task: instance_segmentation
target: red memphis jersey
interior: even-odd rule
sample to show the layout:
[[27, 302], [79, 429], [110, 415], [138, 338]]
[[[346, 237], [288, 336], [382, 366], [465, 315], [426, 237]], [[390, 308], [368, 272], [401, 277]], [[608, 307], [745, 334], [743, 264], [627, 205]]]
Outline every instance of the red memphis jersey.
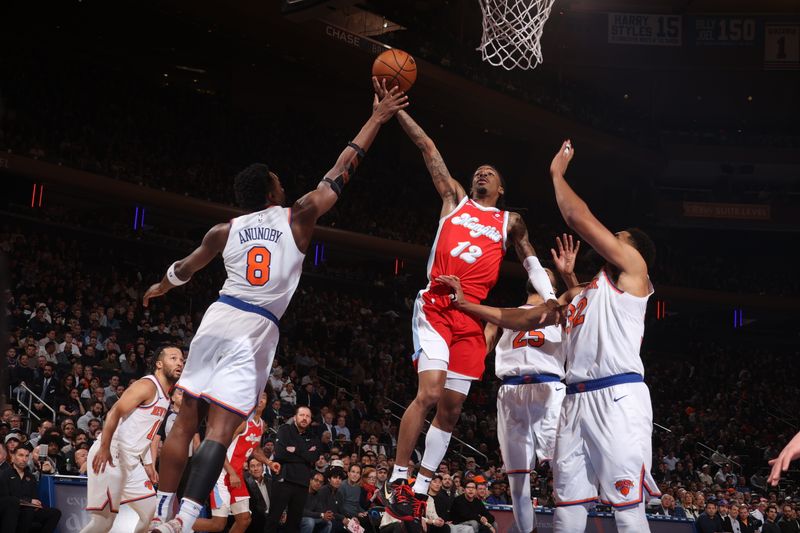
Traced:
[[441, 219], [427, 267], [430, 293], [435, 294], [449, 294], [451, 289], [434, 280], [441, 275], [454, 275], [459, 277], [466, 298], [476, 303], [484, 300], [498, 279], [500, 267], [506, 250], [506, 238], [509, 213], [496, 208], [484, 207], [465, 197], [451, 213]]
[[[228, 460], [237, 473], [241, 476], [246, 463], [255, 448], [260, 446], [263, 429], [263, 421], [259, 418], [256, 420], [248, 420], [246, 428], [244, 432], [237, 436], [228, 449]], [[224, 475], [225, 470], [221, 471]]]

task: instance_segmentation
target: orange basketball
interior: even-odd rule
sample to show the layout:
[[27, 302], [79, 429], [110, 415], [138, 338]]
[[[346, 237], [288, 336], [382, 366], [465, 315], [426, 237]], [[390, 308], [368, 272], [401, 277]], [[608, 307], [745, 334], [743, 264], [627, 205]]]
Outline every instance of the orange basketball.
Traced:
[[386, 87], [390, 88], [397, 84], [404, 93], [412, 87], [415, 82], [417, 74], [417, 70], [416, 63], [413, 57], [407, 53], [399, 49], [390, 49], [378, 55], [373, 64], [372, 71], [372, 75], [378, 78], [379, 83], [382, 79], [386, 79]]

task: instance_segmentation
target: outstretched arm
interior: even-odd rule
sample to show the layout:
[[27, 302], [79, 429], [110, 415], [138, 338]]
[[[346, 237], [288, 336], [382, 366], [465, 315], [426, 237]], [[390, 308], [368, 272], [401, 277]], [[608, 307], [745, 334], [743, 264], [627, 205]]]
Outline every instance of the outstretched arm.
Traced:
[[503, 328], [515, 331], [524, 331], [555, 324], [561, 323], [564, 316], [564, 309], [560, 306], [541, 305], [529, 308], [499, 308], [473, 303], [464, 299], [459, 278], [455, 276], [444, 275], [438, 277], [437, 281], [449, 286], [453, 289], [452, 305], [459, 309], [487, 322], [493, 323]]
[[647, 267], [645, 261], [635, 248], [619, 239], [602, 224], [592, 213], [585, 202], [579, 197], [565, 180], [564, 175], [574, 154], [574, 149], [570, 141], [566, 140], [552, 160], [550, 168], [557, 204], [566, 223], [572, 229], [604, 258], [619, 269], [621, 273], [619, 281], [622, 289], [638, 296], [645, 296], [649, 290], [647, 275]]
[[517, 213], [509, 213], [509, 236], [515, 248], [516, 254], [528, 273], [528, 277], [537, 293], [546, 301], [552, 300], [556, 299], [555, 292], [550, 279], [547, 273], [542, 266], [531, 243], [530, 242], [527, 227], [522, 217]]
[[294, 238], [299, 250], [303, 252], [308, 248], [316, 221], [334, 206], [343, 188], [352, 176], [374, 140], [380, 128], [384, 124], [396, 113], [408, 105], [407, 97], [394, 86], [379, 101], [377, 95], [374, 98], [372, 114], [356, 136], [341, 153], [334, 165], [323, 177], [316, 188], [296, 201], [292, 209], [292, 218], [291, 225]]
[[167, 272], [160, 282], [151, 286], [146, 292], [143, 298], [143, 306], [147, 307], [151, 298], [162, 296], [175, 287], [185, 284], [190, 280], [194, 273], [205, 267], [214, 257], [224, 249], [230, 229], [230, 223], [220, 223], [211, 228], [204, 237], [201, 245], [188, 256], [174, 263], [168, 268]]

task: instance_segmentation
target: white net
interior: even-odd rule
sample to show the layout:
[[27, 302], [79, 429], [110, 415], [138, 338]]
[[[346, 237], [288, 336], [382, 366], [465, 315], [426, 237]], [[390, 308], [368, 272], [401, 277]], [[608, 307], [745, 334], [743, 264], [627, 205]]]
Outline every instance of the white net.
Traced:
[[483, 60], [495, 66], [500, 66], [508, 70], [518, 68], [526, 70], [535, 68], [542, 60], [540, 41], [545, 23], [550, 15], [550, 11], [555, 0], [479, 0], [483, 16], [483, 29], [482, 42], [479, 48]]

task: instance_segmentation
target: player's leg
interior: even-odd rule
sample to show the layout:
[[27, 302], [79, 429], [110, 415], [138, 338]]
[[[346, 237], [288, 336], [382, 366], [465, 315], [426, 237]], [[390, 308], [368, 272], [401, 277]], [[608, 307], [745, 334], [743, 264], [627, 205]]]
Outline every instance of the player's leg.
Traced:
[[650, 531], [645, 512], [645, 502], [641, 501], [638, 505], [614, 510], [614, 517], [618, 533], [633, 533], [646, 532]]
[[211, 510], [211, 518], [198, 518], [195, 522], [193, 526], [194, 531], [202, 531], [212, 533], [223, 531], [227, 523], [228, 517], [230, 513], [230, 494], [229, 489], [224, 481], [224, 476], [217, 479], [209, 498], [209, 503]]
[[134, 530], [134, 533], [145, 533], [148, 529], [155, 512], [156, 506], [156, 497], [150, 497], [144, 499], [131, 502], [128, 505], [135, 511], [139, 518]]
[[[193, 468], [189, 475], [180, 508], [176, 517], [181, 526], [183, 531], [190, 531], [202, 508], [203, 502], [213, 487], [223, 467], [227, 449], [231, 442], [233, 433], [245, 416], [239, 413], [231, 411], [215, 403], [210, 403], [208, 410], [208, 416], [206, 436], [201, 445], [194, 455]], [[169, 529], [160, 533], [172, 533]]]
[[[446, 362], [445, 368], [437, 369], [421, 370], [418, 375], [418, 387], [416, 396], [406, 409], [401, 420], [397, 441], [397, 446], [394, 469], [390, 478], [390, 482], [400, 479], [406, 479], [408, 470], [408, 464], [417, 441], [422, 430], [425, 418], [432, 407], [438, 403], [442, 395], [446, 378]], [[424, 352], [420, 356], [420, 360], [425, 356]], [[436, 360], [429, 360], [438, 363]]]
[[446, 378], [444, 388], [437, 405], [436, 414], [427, 432], [425, 442], [425, 448], [420, 467], [413, 489], [416, 494], [427, 495], [430, 483], [433, 475], [446, 454], [453, 431], [459, 419], [463, 403], [467, 396], [471, 381], [466, 379], [452, 378]]
[[90, 521], [79, 533], [106, 533], [110, 531], [113, 526], [116, 514], [111, 512], [107, 506], [105, 509], [98, 511], [90, 511]]
[[535, 517], [531, 501], [530, 482], [530, 470], [535, 461], [535, 451], [531, 415], [532, 407], [523, 394], [537, 385], [500, 386], [497, 396], [497, 434], [502, 456], [509, 482], [515, 522], [519, 531], [523, 533], [530, 533], [535, 528]]
[[184, 392], [182, 405], [171, 430], [161, 449], [159, 464], [159, 484], [156, 500], [156, 508], [153, 520], [153, 526], [167, 521], [172, 515], [174, 498], [184, 472], [188, 457], [188, 453], [192, 440], [208, 410], [208, 403]]
[[250, 525], [252, 521], [251, 513], [249, 507], [249, 497], [244, 497], [242, 498], [236, 498], [236, 501], [231, 503], [231, 512], [234, 517], [234, 523], [230, 530], [230, 533], [244, 533]]
[[553, 526], [554, 533], [584, 533], [586, 529], [588, 510], [596, 504], [598, 496], [597, 486], [598, 482], [585, 447], [584, 436], [582, 431], [583, 399], [581, 394], [573, 394], [566, 397], [563, 403], [559, 421], [554, 456], [552, 463], [554, 479], [554, 495], [556, 502]]

